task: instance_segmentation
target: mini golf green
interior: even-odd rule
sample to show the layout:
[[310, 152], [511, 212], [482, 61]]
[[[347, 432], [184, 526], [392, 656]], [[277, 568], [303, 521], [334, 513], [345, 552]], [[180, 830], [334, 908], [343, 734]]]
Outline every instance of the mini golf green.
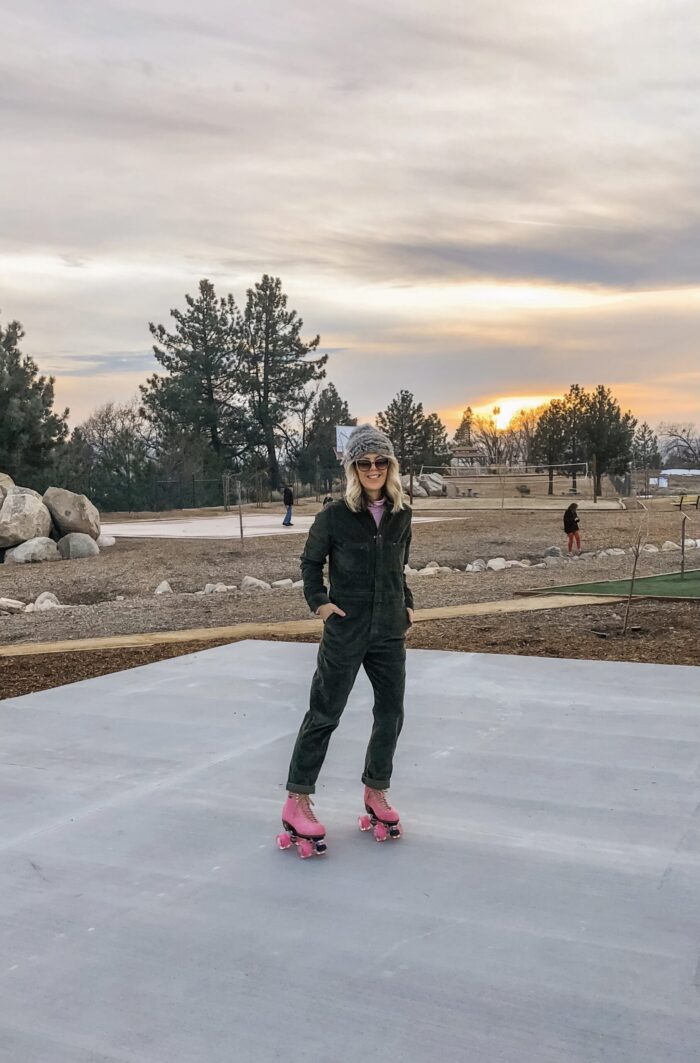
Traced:
[[[634, 587], [634, 596], [667, 598], [700, 599], [700, 569], [685, 571], [684, 577], [680, 572], [675, 572], [652, 576], [636, 577]], [[629, 594], [630, 580], [622, 580], [606, 581], [548, 588], [546, 593], [623, 596]]]

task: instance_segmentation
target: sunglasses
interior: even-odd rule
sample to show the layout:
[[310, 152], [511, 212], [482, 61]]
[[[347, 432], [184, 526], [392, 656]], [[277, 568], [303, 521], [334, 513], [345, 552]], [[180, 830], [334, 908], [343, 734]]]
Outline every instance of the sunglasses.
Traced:
[[387, 469], [389, 464], [389, 459], [386, 457], [377, 457], [374, 461], [364, 458], [358, 459], [355, 463], [358, 470], [367, 473], [374, 467], [377, 471], [381, 471]]

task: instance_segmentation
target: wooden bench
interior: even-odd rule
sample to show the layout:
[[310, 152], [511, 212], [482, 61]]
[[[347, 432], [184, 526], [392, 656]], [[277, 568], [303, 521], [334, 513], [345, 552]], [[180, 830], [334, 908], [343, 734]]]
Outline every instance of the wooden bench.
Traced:
[[673, 505], [677, 508], [681, 509], [689, 507], [698, 509], [700, 504], [700, 494], [681, 494], [679, 502], [674, 502]]

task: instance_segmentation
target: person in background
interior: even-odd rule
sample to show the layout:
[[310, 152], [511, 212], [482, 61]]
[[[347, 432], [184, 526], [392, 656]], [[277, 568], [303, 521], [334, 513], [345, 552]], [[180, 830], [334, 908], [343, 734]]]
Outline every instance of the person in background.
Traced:
[[285, 484], [283, 494], [283, 503], [286, 508], [286, 513], [282, 523], [284, 527], [292, 527], [292, 514], [294, 502], [294, 497], [292, 489], [288, 484]]
[[580, 521], [578, 515], [578, 511], [577, 503], [573, 502], [565, 511], [563, 520], [564, 524], [564, 530], [568, 537], [568, 554], [571, 556], [573, 552], [573, 545], [575, 540], [577, 554], [581, 554], [581, 544], [579, 528]]

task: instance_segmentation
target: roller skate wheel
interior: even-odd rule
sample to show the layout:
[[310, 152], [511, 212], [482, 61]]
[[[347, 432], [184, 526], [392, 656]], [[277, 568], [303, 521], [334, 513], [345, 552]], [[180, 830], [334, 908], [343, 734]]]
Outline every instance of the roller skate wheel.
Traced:
[[285, 832], [278, 835], [277, 838], [277, 845], [280, 850], [285, 850], [290, 848], [292, 844], [292, 840], [290, 834]]
[[361, 815], [358, 820], [359, 829], [362, 831], [369, 831], [372, 825], [370, 817], [367, 815]]
[[397, 824], [389, 828], [389, 835], [393, 840], [397, 840], [402, 837], [403, 831], [400, 825]]
[[314, 854], [314, 844], [310, 841], [305, 839], [298, 842], [297, 847], [299, 855], [301, 859], [306, 859], [310, 857]]
[[318, 841], [315, 846], [315, 851], [316, 855], [324, 855], [327, 850], [327, 846], [325, 841]]
[[384, 842], [388, 838], [389, 834], [389, 830], [384, 824], [378, 823], [374, 830], [374, 836], [377, 842]]

